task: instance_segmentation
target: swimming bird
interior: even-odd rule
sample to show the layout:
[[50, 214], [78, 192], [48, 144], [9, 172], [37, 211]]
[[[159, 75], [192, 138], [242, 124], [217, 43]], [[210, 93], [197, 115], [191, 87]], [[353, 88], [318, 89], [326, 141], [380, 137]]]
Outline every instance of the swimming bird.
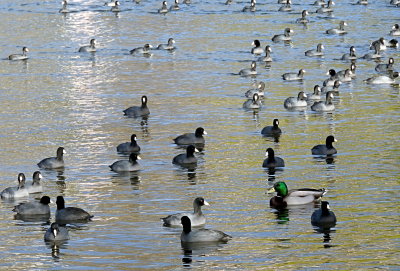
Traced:
[[41, 171], [35, 171], [33, 174], [33, 178], [32, 183], [26, 183], [26, 185], [25, 186], [28, 191], [28, 193], [39, 193], [43, 191], [43, 188], [40, 182], [42, 176], [40, 172]]
[[326, 4], [325, 0], [317, 0], [312, 4], [315, 6], [322, 6], [326, 5]]
[[358, 0], [356, 4], [361, 5], [368, 5], [368, 0], [359, 0], [359, 2]]
[[94, 217], [86, 211], [80, 208], [76, 207], [65, 207], [65, 201], [63, 197], [64, 196], [57, 196], [56, 202], [57, 208], [55, 215], [55, 218], [56, 222], [61, 223], [85, 222], [89, 221], [90, 219]]
[[349, 53], [346, 53], [342, 55], [341, 60], [356, 60], [357, 58], [356, 54], [355, 53], [356, 50], [354, 46], [351, 46], [349, 50]]
[[142, 159], [136, 154], [138, 153], [131, 153], [129, 157], [129, 160], [119, 160], [110, 165], [111, 170], [117, 172], [127, 172], [138, 171], [142, 169], [141, 165], [136, 161]]
[[251, 49], [251, 53], [254, 54], [259, 55], [264, 53], [264, 49], [262, 48], [259, 40], [257, 39], [253, 41], [252, 46], [255, 46]]
[[252, 76], [257, 75], [256, 66], [256, 62], [254, 61], [252, 61], [250, 68], [243, 69], [239, 71], [239, 75], [244, 77], [248, 76]]
[[332, 155], [337, 153], [337, 151], [333, 145], [333, 142], [337, 142], [337, 141], [334, 136], [331, 135], [326, 138], [326, 143], [324, 144], [315, 145], [311, 150], [311, 153], [314, 155]]
[[382, 57], [381, 53], [380, 46], [378, 44], [374, 44], [373, 48], [374, 50], [374, 52], [371, 52], [366, 54], [361, 58], [369, 60], [374, 60]]
[[44, 238], [45, 241], [62, 241], [70, 239], [69, 236], [68, 229], [65, 227], [63, 227], [56, 223], [52, 223], [45, 233]]
[[304, 69], [300, 69], [298, 73], [286, 73], [282, 75], [283, 80], [291, 81], [298, 80], [303, 80], [304, 75], [305, 71]]
[[136, 134], [132, 134], [131, 137], [131, 142], [127, 142], [119, 144], [117, 147], [117, 152], [124, 153], [131, 153], [129, 152], [139, 153], [141, 149], [136, 140]]
[[387, 41], [382, 37], [377, 40], [373, 41], [370, 46], [370, 49], [374, 50], [376, 46], [378, 51], [382, 51], [387, 49], [386, 45]]
[[384, 40], [384, 43], [387, 48], [397, 48], [399, 47], [399, 43], [398, 40], [394, 39], [392, 39], [388, 41], [386, 40]]
[[311, 224], [314, 226], [322, 228], [330, 228], [335, 226], [337, 221], [336, 217], [333, 211], [331, 211], [329, 207], [329, 203], [326, 201], [321, 201], [321, 205], [320, 209], [314, 211], [311, 217]]
[[135, 55], [151, 56], [152, 55], [151, 50], [153, 47], [153, 46], [149, 44], [146, 44], [142, 47], [138, 47], [131, 50], [130, 49], [130, 54]]
[[50, 215], [50, 210], [49, 203], [51, 202], [50, 197], [46, 196], [42, 196], [39, 202], [33, 201], [35, 202], [25, 202], [18, 205], [14, 207], [13, 211], [20, 215], [24, 216], [35, 215]]
[[248, 98], [252, 98], [255, 93], [257, 93], [259, 97], [264, 97], [265, 83], [263, 81], [259, 81], [256, 88], [247, 90], [245, 94], [246, 97]]
[[110, 0], [110, 2], [107, 2], [103, 5], [106, 6], [111, 7], [115, 6], [115, 1], [114, 0]]
[[113, 12], [119, 12], [121, 11], [119, 7], [120, 6], [120, 2], [119, 1], [115, 1], [114, 4], [115, 5], [111, 7], [110, 11]]
[[305, 56], [324, 56], [324, 51], [323, 53], [324, 46], [320, 43], [318, 44], [316, 49], [307, 50], [305, 53]]
[[272, 39], [273, 42], [287, 41], [291, 41], [291, 35], [294, 31], [290, 28], [285, 28], [284, 33], [285, 34], [282, 34], [274, 35]]
[[331, 91], [327, 91], [329, 92], [326, 92], [326, 101], [321, 101], [313, 102], [315, 103], [311, 106], [311, 110], [313, 111], [320, 112], [334, 111], [335, 109], [335, 107], [333, 103], [332, 102], [333, 97], [334, 97], [332, 92]]
[[296, 21], [296, 23], [302, 24], [306, 24], [310, 22], [309, 21], [307, 17], [307, 15], [309, 15], [308, 11], [307, 10], [303, 10], [302, 13], [301, 18], [298, 18]]
[[399, 72], [392, 72], [388, 74], [390, 75], [384, 75], [376, 76], [369, 78], [363, 81], [369, 84], [392, 84], [396, 82], [395, 79], [399, 77]]
[[394, 36], [400, 36], [400, 28], [399, 23], [398, 25], [397, 23], [393, 25], [391, 31], [390, 30], [389, 35]]
[[278, 119], [274, 119], [273, 121], [273, 125], [271, 126], [266, 126], [261, 130], [261, 134], [264, 136], [279, 136], [282, 132], [279, 126], [279, 121]]
[[69, 13], [69, 11], [67, 7], [68, 4], [66, 0], [63, 0], [62, 3], [62, 7], [59, 11], [59, 13], [65, 13], [63, 14], [68, 13]]
[[310, 93], [306, 94], [307, 98], [307, 101], [312, 100], [320, 100], [321, 98], [321, 89], [319, 85], [315, 85], [313, 91], [313, 93]]
[[387, 64], [377, 64], [375, 68], [375, 71], [380, 72], [384, 72], [393, 71], [394, 60], [391, 56], [391, 59], [390, 57]]
[[270, 54], [272, 51], [271, 47], [268, 44], [265, 48], [265, 56], [260, 57], [259, 56], [258, 61], [268, 62], [272, 62], [273, 60]]
[[57, 155], [56, 157], [52, 157], [46, 158], [42, 160], [37, 164], [40, 168], [47, 169], [55, 169], [62, 168], [64, 167], [64, 163], [63, 156], [66, 152], [64, 148], [63, 147], [59, 147], [57, 150]]
[[325, 4], [321, 6], [321, 7], [316, 10], [316, 13], [332, 13], [333, 11], [333, 6], [336, 4], [331, 0], [329, 0], [327, 4], [325, 6]]
[[197, 127], [194, 133], [187, 133], [180, 135], [177, 137], [173, 139], [174, 143], [180, 145], [190, 145], [205, 144], [205, 140], [203, 136], [203, 135], [207, 135], [207, 132], [201, 127]]
[[29, 192], [28, 191], [25, 187], [25, 176], [23, 173], [19, 173], [18, 176], [18, 186], [16, 187], [9, 187], [3, 190], [0, 194], [1, 198], [3, 199], [7, 199], [12, 200], [18, 198], [28, 197], [29, 196]]
[[174, 50], [177, 48], [173, 45], [175, 44], [175, 40], [173, 38], [169, 38], [167, 42], [167, 44], [159, 44], [157, 47], [158, 50]]
[[168, 11], [167, 3], [168, 2], [164, 1], [163, 0], [162, 5], [160, 9], [158, 9], [158, 13], [162, 14], [166, 14]]
[[333, 34], [342, 35], [347, 34], [347, 31], [345, 31], [344, 27], [348, 25], [347, 24], [345, 21], [340, 21], [339, 26], [339, 28], [334, 28], [326, 30], [326, 33], [329, 34]]
[[179, 0], [175, 0], [173, 5], [170, 7], [170, 11], [175, 11], [180, 10], [179, 4]]
[[27, 55], [27, 52], [29, 52], [29, 49], [27, 47], [23, 47], [22, 50], [22, 54], [12, 54], [8, 56], [8, 59], [11, 60], [15, 61], [16, 60], [25, 60], [29, 58]]
[[286, 0], [286, 1], [278, 10], [278, 11], [287, 12], [292, 11], [291, 2], [292, 4], [291, 0]]
[[247, 6], [243, 7], [242, 12], [255, 12], [256, 10], [256, 0], [251, 0], [250, 6]]
[[173, 164], [183, 166], [183, 167], [190, 166], [195, 166], [197, 163], [197, 159], [194, 155], [195, 152], [198, 152], [194, 145], [189, 145], [186, 149], [186, 153], [180, 154], [174, 157], [172, 161]]
[[273, 149], [271, 148], [267, 148], [265, 155], [266, 159], [263, 162], [262, 167], [267, 168], [284, 167], [285, 165], [284, 161], [282, 158], [278, 157], [276, 157]]
[[262, 107], [262, 104], [260, 100], [260, 96], [256, 93], [254, 93], [252, 98], [247, 100], [243, 103], [242, 107], [246, 109], [258, 109]]
[[290, 109], [302, 107], [307, 107], [307, 100], [306, 102], [307, 97], [303, 91], [300, 91], [297, 97], [290, 97], [286, 98], [284, 102], [284, 106], [286, 109]]
[[327, 191], [325, 188], [319, 189], [305, 188], [289, 190], [285, 182], [279, 181], [281, 182], [276, 182], [272, 188], [268, 190], [268, 193], [275, 192], [278, 194], [270, 199], [270, 206], [274, 208], [284, 208], [291, 205], [299, 205], [306, 204], [314, 202], [319, 201], [321, 197], [327, 193]]
[[95, 39], [91, 39], [90, 41], [90, 45], [83, 46], [79, 48], [78, 52], [96, 52], [96, 41]]
[[173, 214], [161, 219], [163, 220], [163, 226], [173, 227], [174, 226], [178, 227], [182, 226], [181, 219], [183, 216], [187, 216], [191, 221], [193, 227], [204, 225], [206, 222], [206, 218], [203, 214], [201, 208], [203, 205], [209, 206], [209, 203], [202, 197], [198, 197], [194, 199], [193, 204], [193, 209], [194, 209], [193, 213], [187, 212]]
[[149, 115], [150, 113], [150, 111], [148, 107], [147, 106], [148, 97], [144, 95], [141, 98], [141, 106], [132, 106], [124, 110], [123, 111], [125, 116], [137, 118], [138, 117], [144, 117]]
[[208, 229], [192, 229], [190, 217], [184, 216], [181, 219], [181, 223], [183, 227], [183, 230], [180, 238], [183, 243], [207, 242], [226, 242], [228, 241], [233, 238], [229, 235], [221, 231]]
[[336, 76], [338, 81], [343, 82], [348, 82], [353, 81], [351, 80], [355, 77], [353, 77], [352, 72], [350, 69], [347, 69], [337, 72], [337, 76]]

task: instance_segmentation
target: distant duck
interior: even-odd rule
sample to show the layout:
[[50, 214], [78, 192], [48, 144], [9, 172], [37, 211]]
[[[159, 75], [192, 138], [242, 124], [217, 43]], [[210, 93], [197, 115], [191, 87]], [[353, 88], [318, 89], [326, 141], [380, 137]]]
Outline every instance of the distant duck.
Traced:
[[[351, 63], [350, 66], [349, 71], [350, 69], [350, 76], [354, 79], [356, 76], [356, 67], [355, 63]], [[341, 75], [343, 71], [339, 71], [338, 74], [339, 77]], [[343, 72], [345, 73], [347, 69]]]
[[106, 2], [104, 5], [104, 6], [113, 7], [116, 5], [115, 1], [114, 0], [110, 0], [110, 2]]
[[177, 137], [173, 139], [174, 143], [180, 145], [190, 145], [205, 144], [205, 140], [203, 136], [203, 135], [207, 135], [207, 133], [204, 128], [201, 127], [197, 127], [194, 133], [187, 133], [180, 135]]
[[358, 0], [356, 4], [361, 5], [368, 5], [368, 0], [359, 0], [359, 2]]
[[168, 12], [167, 2], [165, 1], [162, 2], [162, 6], [159, 10], [158, 8], [158, 13], [163, 14], [169, 13]]
[[231, 5], [233, 2], [233, 0], [226, 0], [225, 5]]
[[270, 206], [278, 209], [293, 205], [300, 205], [307, 204], [319, 201], [323, 195], [327, 194], [327, 190], [324, 188], [321, 189], [305, 188], [288, 190], [286, 183], [279, 181], [281, 182], [276, 182], [272, 188], [268, 190], [268, 193], [276, 192], [278, 194], [270, 199]]
[[377, 40], [373, 41], [370, 46], [370, 49], [374, 50], [376, 46], [377, 50], [382, 51], [387, 49], [386, 43], [388, 42], [382, 37]]
[[336, 217], [333, 211], [331, 211], [329, 207], [329, 203], [326, 201], [321, 201], [321, 208], [319, 209], [314, 211], [311, 217], [311, 224], [314, 226], [325, 229], [331, 228], [335, 226], [337, 221]]
[[131, 153], [131, 152], [135, 153], [139, 153], [141, 149], [136, 140], [136, 134], [132, 134], [131, 137], [131, 142], [127, 142], [119, 144], [117, 147], [117, 152], [124, 153]]
[[278, 119], [274, 119], [273, 121], [273, 125], [271, 126], [266, 126], [261, 130], [261, 134], [264, 136], [279, 136], [282, 132], [279, 126], [279, 121]]
[[147, 105], [148, 99], [146, 95], [143, 95], [141, 98], [141, 105], [139, 106], [132, 106], [124, 110], [123, 111], [125, 116], [137, 118], [138, 117], [145, 117], [149, 115], [150, 113], [150, 111]]
[[83, 46], [79, 48], [78, 52], [96, 52], [96, 41], [95, 39], [91, 39], [90, 41], [90, 45]]
[[330, 91], [329, 90], [326, 94], [326, 101], [321, 101], [313, 102], [315, 103], [311, 106], [311, 110], [313, 111], [320, 112], [326, 112], [333, 111], [335, 110], [335, 106], [333, 105], [332, 101], [334, 97], [332, 92]]
[[394, 60], [391, 56], [391, 59], [390, 57], [387, 64], [377, 64], [375, 68], [375, 71], [380, 72], [384, 72], [393, 71]]
[[259, 40], [257, 39], [253, 41], [252, 46], [254, 46], [251, 51], [252, 55], [253, 54], [259, 55], [264, 53], [264, 49], [262, 48]]
[[286, 0], [286, 2], [280, 7], [278, 11], [287, 12], [292, 11], [291, 2], [292, 4], [291, 0]]
[[38, 203], [37, 201], [31, 202], [25, 202], [18, 205], [14, 207], [13, 211], [22, 216], [43, 215], [49, 215], [50, 217], [50, 210], [49, 203], [51, 202], [49, 197], [47, 196], [43, 196]]
[[309, 21], [307, 17], [307, 15], [309, 15], [308, 11], [307, 10], [303, 10], [302, 13], [302, 17], [297, 19], [296, 22], [297, 23], [301, 24], [305, 24], [309, 23]]
[[27, 47], [23, 47], [22, 50], [22, 54], [12, 54], [8, 56], [8, 59], [11, 60], [15, 61], [16, 60], [25, 60], [29, 58], [27, 55], [27, 51], [28, 53], [29, 51]]
[[290, 109], [302, 107], [307, 107], [307, 100], [306, 102], [307, 97], [303, 91], [300, 91], [297, 97], [290, 97], [286, 98], [284, 102], [284, 106], [286, 109]]
[[116, 13], [121, 11], [119, 7], [120, 6], [120, 2], [119, 1], [115, 1], [114, 4], [115, 5], [111, 7], [110, 11], [112, 12], [116, 12]]
[[307, 98], [308, 102], [310, 100], [320, 100], [321, 98], [321, 89], [319, 85], [315, 85], [313, 91], [313, 93], [311, 93], [307, 94]]
[[312, 155], [332, 155], [337, 153], [337, 151], [333, 145], [334, 142], [338, 142], [337, 141], [334, 136], [331, 135], [326, 138], [326, 143], [324, 144], [315, 145], [311, 150]]
[[337, 74], [337, 79], [341, 82], [348, 82], [352, 81], [353, 77], [352, 75], [352, 71], [350, 69], [346, 69], [342, 71], [339, 71]]
[[152, 54], [151, 51], [151, 50], [153, 47], [153, 46], [149, 44], [146, 44], [142, 47], [138, 47], [131, 50], [130, 49], [130, 54], [134, 55], [138, 55], [149, 56]]
[[354, 46], [351, 46], [349, 50], [351, 52], [342, 55], [341, 61], [342, 60], [356, 60], [357, 58], [356, 54], [355, 53], [356, 50]]
[[39, 168], [46, 169], [57, 169], [64, 168], [64, 163], [63, 156], [66, 152], [64, 148], [63, 147], [59, 147], [57, 148], [56, 157], [52, 157], [46, 158], [42, 160], [37, 164]]
[[315, 13], [332, 13], [333, 11], [333, 6], [336, 4], [331, 0], [329, 0], [327, 4], [328, 5], [323, 5], [315, 11], [317, 12]]
[[257, 85], [257, 88], [253, 89], [249, 89], [245, 94], [246, 97], [248, 98], [252, 98], [255, 93], [257, 93], [259, 97], [264, 97], [265, 83], [263, 81], [259, 81]]
[[369, 84], [393, 84], [397, 81], [394, 80], [399, 77], [399, 72], [392, 72], [388, 75], [384, 75], [376, 76], [369, 78], [365, 80], [364, 81]]
[[385, 46], [388, 48], [397, 48], [399, 47], [399, 43], [398, 40], [394, 39], [392, 39], [388, 41], [386, 39], [385, 42]]
[[326, 4], [325, 0], [316, 0], [313, 5], [316, 6], [322, 6], [326, 5]]
[[333, 86], [323, 86], [321, 90], [324, 93], [328, 92], [332, 92], [332, 93], [337, 95], [339, 92], [339, 88], [341, 84], [341, 82], [337, 79], [336, 79], [333, 84]]
[[44, 238], [44, 240], [48, 242], [63, 241], [68, 240], [70, 239], [69, 235], [68, 230], [65, 226], [60, 226], [60, 225], [56, 223], [52, 223], [45, 233]]
[[305, 71], [304, 69], [300, 69], [298, 73], [286, 73], [282, 75], [283, 80], [291, 81], [298, 80], [303, 80], [304, 75]]
[[368, 60], [374, 60], [382, 57], [380, 49], [379, 50], [380, 46], [378, 44], [374, 44], [374, 51], [373, 53], [369, 53], [365, 54], [362, 58]]
[[283, 159], [279, 157], [276, 157], [275, 154], [274, 150], [271, 148], [267, 148], [265, 155], [266, 158], [265, 158], [263, 162], [262, 167], [267, 168], [285, 167], [285, 163]]
[[175, 11], [180, 10], [179, 4], [179, 0], [175, 0], [173, 5], [170, 7], [170, 11]]
[[347, 34], [347, 31], [345, 31], [344, 27], [348, 25], [347, 24], [345, 21], [341, 21], [339, 24], [339, 28], [335, 28], [326, 30], [326, 33], [329, 34], [333, 34], [342, 35]]
[[219, 242], [226, 242], [233, 238], [229, 235], [221, 231], [201, 228], [199, 229], [192, 229], [191, 221], [189, 217], [185, 216], [184, 215], [181, 219], [181, 223], [183, 227], [183, 230], [180, 238], [182, 243], [193, 243], [214, 242], [212, 243]]
[[141, 165], [136, 161], [142, 159], [136, 154], [138, 153], [131, 153], [129, 157], [129, 160], [119, 160], [110, 165], [111, 170], [115, 172], [129, 172], [138, 171], [142, 169]]
[[259, 56], [258, 61], [268, 62], [272, 62], [273, 60], [271, 56], [272, 49], [271, 48], [268, 44], [265, 48], [265, 56], [260, 57]]
[[242, 12], [255, 12], [256, 10], [256, 2], [255, 0], [251, 0], [250, 6], [245, 6], [242, 10]]
[[260, 96], [256, 93], [254, 93], [252, 98], [250, 99], [249, 99], [243, 103], [243, 108], [248, 109], [258, 109], [262, 107], [262, 104], [260, 100]]
[[334, 82], [337, 78], [337, 74], [335, 70], [336, 69], [329, 69], [328, 73], [326, 74], [330, 76], [329, 78], [323, 81], [323, 86], [326, 87], [333, 86]]
[[33, 173], [32, 182], [33, 183], [27, 183], [25, 186], [28, 191], [28, 193], [39, 193], [43, 192], [43, 188], [40, 182], [41, 178], [42, 180], [42, 176], [40, 172], [41, 171], [36, 171]]
[[176, 214], [170, 215], [164, 218], [162, 218], [163, 222], [163, 226], [171, 227], [178, 227], [182, 226], [181, 221], [182, 216], [186, 216], [190, 218], [193, 227], [204, 225], [206, 222], [206, 218], [203, 214], [201, 209], [203, 205], [209, 206], [209, 202], [205, 201], [203, 197], [198, 197], [194, 199], [193, 204], [193, 209], [194, 209], [193, 213], [189, 212], [178, 213]]
[[23, 173], [19, 173], [18, 176], [18, 186], [14, 187], [9, 187], [3, 190], [0, 194], [1, 198], [4, 199], [13, 200], [17, 198], [29, 197], [29, 193], [27, 189], [25, 187], [25, 176]]
[[173, 45], [175, 44], [175, 40], [173, 38], [169, 38], [167, 42], [167, 44], [159, 44], [157, 47], [157, 49], [162, 50], [174, 50], [177, 48]]
[[197, 159], [194, 155], [195, 152], [199, 152], [198, 149], [196, 149], [194, 145], [188, 145], [186, 149], [186, 153], [180, 154], [174, 157], [172, 161], [173, 164], [178, 165], [183, 167], [194, 166], [197, 164]]
[[[389, 35], [394, 36], [400, 36], [400, 28], [399, 23], [398, 25], [397, 23], [393, 25], [391, 31], [390, 30]], [[400, 4], [400, 0], [398, 0], [399, 2]]]
[[239, 71], [239, 75], [244, 77], [246, 76], [250, 76], [257, 75], [256, 66], [256, 62], [254, 61], [252, 61], [250, 68], [243, 69]]
[[309, 50], [305, 52], [305, 55], [308, 56], [324, 56], [324, 51], [323, 53], [324, 46], [320, 43], [318, 44], [316, 49]]
[[287, 41], [291, 41], [291, 35], [293, 32], [294, 31], [290, 28], [285, 28], [284, 33], [285, 34], [282, 34], [274, 35], [272, 39], [273, 42]]
[[59, 11], [59, 13], [65, 13], [63, 14], [68, 13], [69, 13], [69, 11], [67, 7], [68, 4], [66, 0], [63, 0], [62, 3], [62, 7]]

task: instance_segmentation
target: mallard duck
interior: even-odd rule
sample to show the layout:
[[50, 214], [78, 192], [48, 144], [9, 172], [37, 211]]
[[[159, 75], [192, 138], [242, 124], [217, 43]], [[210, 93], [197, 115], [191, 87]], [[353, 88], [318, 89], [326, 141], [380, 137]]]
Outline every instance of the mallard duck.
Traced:
[[268, 190], [268, 193], [277, 192], [277, 196], [272, 197], [270, 200], [270, 206], [276, 208], [283, 208], [289, 205], [299, 205], [306, 204], [317, 201], [325, 194], [328, 192], [325, 188], [319, 189], [304, 188], [291, 190], [288, 190], [287, 186], [285, 182], [278, 182], [274, 184], [274, 187]]
[[331, 211], [329, 207], [329, 203], [326, 201], [322, 201], [321, 204], [321, 208], [317, 210], [314, 211], [311, 217], [311, 224], [314, 226], [322, 228], [330, 228], [335, 226], [337, 220], [335, 215], [333, 211]]

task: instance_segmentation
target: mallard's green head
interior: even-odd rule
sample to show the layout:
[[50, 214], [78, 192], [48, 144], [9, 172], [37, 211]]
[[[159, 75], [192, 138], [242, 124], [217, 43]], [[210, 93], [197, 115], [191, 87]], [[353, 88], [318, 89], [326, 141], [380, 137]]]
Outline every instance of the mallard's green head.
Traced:
[[274, 184], [274, 189], [277, 193], [278, 196], [284, 197], [288, 195], [288, 190], [287, 186], [285, 182], [278, 182]]

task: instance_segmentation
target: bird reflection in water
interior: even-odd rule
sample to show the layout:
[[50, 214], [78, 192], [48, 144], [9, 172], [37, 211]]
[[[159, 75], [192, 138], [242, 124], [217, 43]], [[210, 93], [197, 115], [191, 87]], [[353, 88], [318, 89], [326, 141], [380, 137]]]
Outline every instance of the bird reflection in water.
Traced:
[[51, 249], [51, 254], [53, 258], [55, 261], [59, 261], [60, 259], [60, 249], [67, 249], [68, 241], [66, 240], [64, 241], [45, 241], [46, 247], [50, 249]]
[[188, 268], [192, 267], [193, 258], [197, 256], [198, 257], [204, 257], [213, 252], [217, 251], [222, 248], [223, 248], [223, 244], [225, 244], [228, 242], [195, 242], [191, 243], [181, 242], [181, 245], [183, 253], [182, 261], [183, 267]]

